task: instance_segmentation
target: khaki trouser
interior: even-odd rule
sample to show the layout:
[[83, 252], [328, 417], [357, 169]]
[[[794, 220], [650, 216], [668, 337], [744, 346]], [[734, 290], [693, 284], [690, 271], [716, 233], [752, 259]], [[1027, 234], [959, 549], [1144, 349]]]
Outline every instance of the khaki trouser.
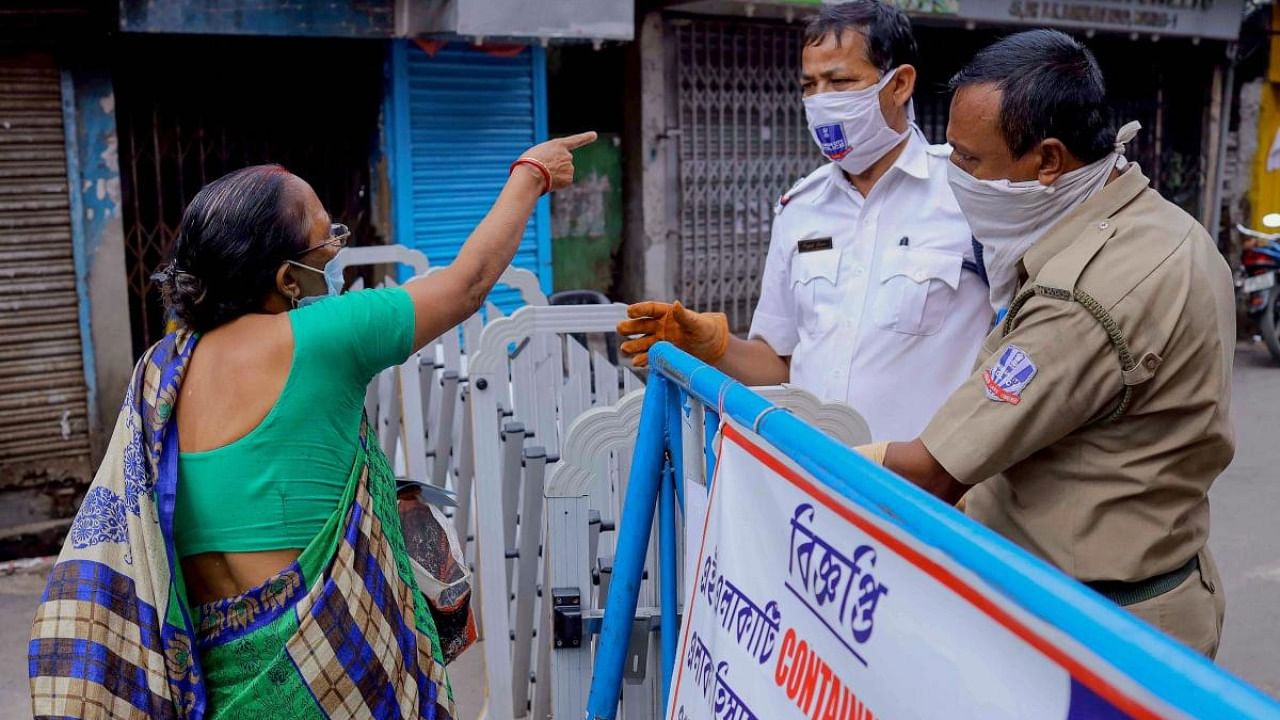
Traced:
[[1225, 610], [1225, 595], [1215, 562], [1207, 547], [1199, 551], [1199, 569], [1194, 571], [1176, 588], [1155, 598], [1128, 606], [1125, 609], [1210, 658], [1215, 658], [1219, 645]]

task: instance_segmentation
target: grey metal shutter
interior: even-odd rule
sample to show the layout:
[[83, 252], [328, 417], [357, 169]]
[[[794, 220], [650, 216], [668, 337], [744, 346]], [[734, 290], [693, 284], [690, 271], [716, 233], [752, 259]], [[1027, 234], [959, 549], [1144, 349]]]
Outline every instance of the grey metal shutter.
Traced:
[[70, 218], [59, 70], [48, 60], [29, 56], [0, 58], [0, 489], [6, 498], [0, 511], [0, 532], [16, 524], [55, 517], [64, 513], [42, 502], [18, 502], [9, 492], [29, 487], [32, 496], [52, 501], [52, 486], [85, 483], [90, 479], [90, 449], [87, 428], [87, 409]]
[[809, 136], [799, 89], [801, 36], [798, 26], [775, 23], [696, 19], [670, 20], [675, 39], [678, 142], [680, 274], [675, 295], [695, 310], [727, 312], [732, 329], [745, 332], [758, 298], [775, 204], [781, 193], [824, 162]]

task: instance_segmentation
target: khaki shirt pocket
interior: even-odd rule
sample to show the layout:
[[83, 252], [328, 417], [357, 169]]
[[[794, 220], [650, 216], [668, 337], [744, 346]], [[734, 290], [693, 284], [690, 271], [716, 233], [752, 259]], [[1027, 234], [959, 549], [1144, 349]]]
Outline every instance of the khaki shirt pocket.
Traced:
[[801, 331], [811, 337], [824, 334], [832, 328], [838, 318], [841, 294], [838, 282], [841, 251], [838, 247], [814, 252], [797, 252], [792, 256], [790, 269], [792, 287], [795, 299], [795, 307]]
[[909, 335], [931, 335], [937, 333], [955, 300], [963, 265], [963, 256], [958, 253], [893, 245], [885, 250], [880, 260], [879, 287], [875, 288], [874, 321], [878, 327]]

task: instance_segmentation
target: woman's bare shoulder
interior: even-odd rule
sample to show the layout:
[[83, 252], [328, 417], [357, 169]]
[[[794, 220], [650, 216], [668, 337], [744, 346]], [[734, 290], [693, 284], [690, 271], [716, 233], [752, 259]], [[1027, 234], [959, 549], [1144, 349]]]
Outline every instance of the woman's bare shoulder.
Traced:
[[292, 365], [292, 337], [287, 317], [262, 315], [243, 317], [207, 333], [196, 347], [183, 382], [178, 409], [180, 443], [184, 452], [204, 451], [221, 447], [245, 435], [263, 420], [277, 400], [285, 384]]
[[213, 354], [229, 360], [241, 360], [254, 363], [268, 362], [283, 357], [287, 360], [292, 355], [293, 335], [288, 313], [273, 314], [248, 314], [205, 334], [197, 349], [213, 350]]

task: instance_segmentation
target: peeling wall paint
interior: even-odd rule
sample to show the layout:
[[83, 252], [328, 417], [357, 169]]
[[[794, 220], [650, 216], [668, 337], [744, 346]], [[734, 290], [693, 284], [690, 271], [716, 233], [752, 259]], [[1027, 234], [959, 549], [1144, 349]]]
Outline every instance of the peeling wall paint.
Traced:
[[555, 290], [584, 289], [599, 290], [607, 295], [613, 291], [614, 259], [622, 244], [622, 177], [620, 136], [603, 133], [597, 142], [575, 151], [575, 165], [578, 178], [572, 186], [552, 195], [552, 265]]
[[124, 396], [133, 365], [125, 265], [117, 130], [115, 118], [115, 99], [109, 71], [102, 69], [73, 69], [64, 85], [64, 94], [70, 95], [69, 132], [74, 126], [74, 142], [68, 144], [68, 152], [75, 152], [77, 178], [71, 178], [79, 192], [73, 194], [73, 211], [80, 215], [73, 219], [73, 238], [76, 252], [78, 281], [83, 287], [81, 322], [86, 368], [91, 417], [96, 416], [98, 422], [90, 424], [94, 463], [100, 459]]
[[105, 233], [105, 228], [113, 221], [120, 222], [121, 194], [118, 155], [118, 140], [115, 121], [114, 96], [109, 80], [93, 81], [87, 78], [77, 85], [78, 143], [81, 147], [82, 196], [86, 218], [86, 247], [92, 255], [97, 249]]
[[573, 185], [560, 191], [554, 196], [552, 233], [555, 237], [582, 236], [590, 238], [599, 238], [604, 236], [606, 229], [606, 210], [607, 200], [614, 188], [614, 184], [608, 175], [603, 175], [591, 170], [585, 177], [576, 180]]
[[[97, 404], [97, 378], [91, 333], [91, 307], [88, 295], [88, 249], [85, 242], [85, 221], [89, 214], [85, 211], [83, 194], [80, 187], [83, 176], [81, 169], [80, 137], [76, 96], [72, 73], [63, 70], [60, 77], [62, 114], [69, 209], [69, 218], [72, 243], [78, 325], [86, 403], [88, 431], [91, 452], [97, 450], [95, 440], [101, 436], [102, 419]], [[70, 437], [70, 428], [65, 415], [62, 422], [62, 435], [64, 440]]]

